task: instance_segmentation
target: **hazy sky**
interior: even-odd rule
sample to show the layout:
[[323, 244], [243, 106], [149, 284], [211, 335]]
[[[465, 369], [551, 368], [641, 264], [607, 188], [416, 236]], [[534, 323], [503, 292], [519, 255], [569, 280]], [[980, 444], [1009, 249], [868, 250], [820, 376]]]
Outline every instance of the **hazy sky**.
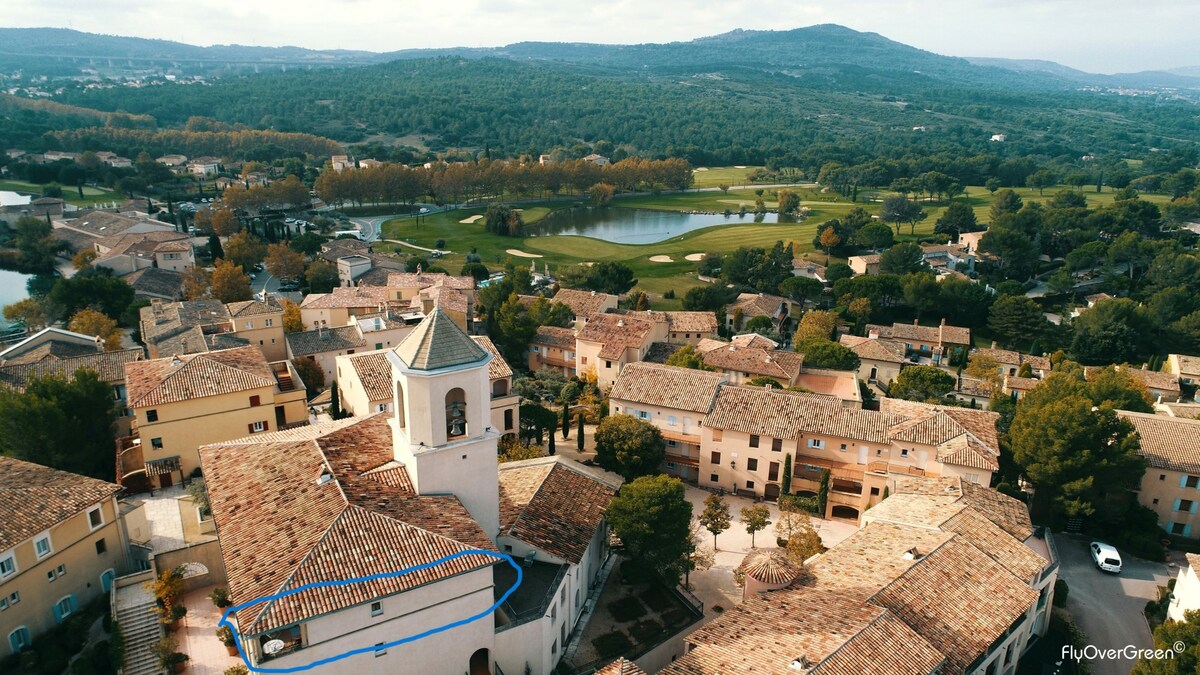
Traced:
[[837, 23], [946, 55], [1048, 59], [1091, 72], [1118, 72], [1200, 65], [1193, 35], [1200, 22], [1200, 0], [818, 0], [437, 0], [342, 0], [321, 2], [298, 0], [5, 0], [0, 23], [7, 26], [54, 26], [101, 33], [168, 39], [195, 44], [296, 45], [318, 49], [346, 48], [382, 51], [419, 47], [496, 46], [527, 40], [627, 43], [686, 40], [736, 29], [787, 29], [821, 23]]

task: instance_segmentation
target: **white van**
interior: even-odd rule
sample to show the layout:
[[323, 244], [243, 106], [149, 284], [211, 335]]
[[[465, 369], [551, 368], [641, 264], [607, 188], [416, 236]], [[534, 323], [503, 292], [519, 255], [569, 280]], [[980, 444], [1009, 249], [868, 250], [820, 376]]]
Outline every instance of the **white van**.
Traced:
[[1112, 546], [1099, 542], [1092, 541], [1090, 545], [1091, 554], [1095, 563], [1100, 570], [1117, 574], [1121, 573], [1122, 565], [1122, 560], [1117, 550]]

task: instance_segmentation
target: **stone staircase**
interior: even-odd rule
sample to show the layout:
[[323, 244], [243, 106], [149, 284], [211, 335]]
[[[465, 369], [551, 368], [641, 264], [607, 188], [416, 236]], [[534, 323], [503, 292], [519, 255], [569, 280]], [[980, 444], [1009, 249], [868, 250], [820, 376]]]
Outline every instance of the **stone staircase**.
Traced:
[[138, 583], [118, 588], [115, 600], [116, 620], [120, 627], [124, 645], [124, 662], [123, 675], [159, 675], [163, 672], [153, 652], [153, 647], [162, 635], [162, 625], [156, 612], [153, 595]]

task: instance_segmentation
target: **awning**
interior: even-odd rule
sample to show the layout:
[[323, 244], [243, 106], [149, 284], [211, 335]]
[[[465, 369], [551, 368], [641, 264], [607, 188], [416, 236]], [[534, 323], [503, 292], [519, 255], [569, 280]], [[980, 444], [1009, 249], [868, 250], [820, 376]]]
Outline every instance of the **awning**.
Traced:
[[161, 459], [149, 461], [145, 463], [145, 469], [148, 477], [153, 477], [181, 470], [180, 459], [179, 455]]

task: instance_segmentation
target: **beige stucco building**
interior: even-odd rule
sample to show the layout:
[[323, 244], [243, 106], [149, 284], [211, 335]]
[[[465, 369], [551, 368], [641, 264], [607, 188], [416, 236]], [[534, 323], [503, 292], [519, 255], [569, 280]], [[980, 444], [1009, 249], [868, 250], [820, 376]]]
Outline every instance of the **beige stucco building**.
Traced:
[[311, 330], [289, 333], [285, 336], [287, 347], [287, 358], [291, 360], [300, 358], [312, 361], [324, 372], [326, 386], [332, 384], [337, 376], [337, 358], [366, 351], [394, 348], [413, 330], [423, 317], [423, 314], [404, 314], [386, 310], [381, 312], [359, 314], [349, 318], [347, 325], [332, 327], [320, 327]]
[[157, 232], [128, 233], [97, 239], [93, 246], [97, 256], [93, 262], [94, 266], [107, 268], [120, 276], [151, 267], [183, 273], [195, 265], [195, 259], [189, 236], [184, 232]]
[[150, 358], [198, 353], [249, 345], [258, 347], [268, 361], [280, 361], [287, 357], [283, 326], [283, 307], [272, 295], [262, 298], [225, 304], [213, 299], [203, 299], [175, 302], [151, 301], [151, 305], [140, 309], [140, 330]]
[[116, 497], [121, 486], [0, 455], [0, 632], [4, 637], [0, 652], [4, 657], [29, 647], [38, 636], [110, 590], [116, 577], [129, 571], [128, 542], [119, 519]]
[[119, 440], [119, 482], [148, 480], [152, 485], [164, 487], [178, 482], [199, 467], [198, 447], [206, 444], [308, 424], [304, 384], [287, 361], [268, 363], [258, 347], [249, 346], [226, 350], [133, 362], [125, 366], [130, 409], [134, 412], [134, 436]]
[[1140, 441], [1139, 452], [1146, 461], [1147, 467], [1136, 492], [1139, 502], [1156, 513], [1159, 526], [1169, 534], [1189, 538], [1200, 537], [1200, 440], [1200, 420], [1125, 411], [1118, 411], [1119, 415], [1134, 426]]

